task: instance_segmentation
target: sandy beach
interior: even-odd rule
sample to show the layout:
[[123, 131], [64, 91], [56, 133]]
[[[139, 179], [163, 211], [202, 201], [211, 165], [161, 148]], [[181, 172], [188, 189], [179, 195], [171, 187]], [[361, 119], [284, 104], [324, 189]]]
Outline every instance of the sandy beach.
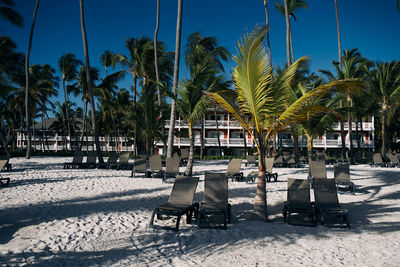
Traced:
[[[191, 265], [218, 266], [400, 266], [400, 256], [398, 250], [400, 246], [400, 169], [371, 167], [367, 165], [354, 165], [350, 166], [351, 178], [356, 186], [356, 194], [339, 194], [339, 201], [350, 211], [351, 228], [311, 227], [289, 225], [283, 221], [282, 213], [283, 203], [286, 199], [287, 178], [307, 178], [307, 168], [274, 168], [279, 175], [278, 182], [267, 184], [269, 223], [250, 220], [255, 194], [256, 183], [229, 182], [229, 199], [232, 206], [232, 223], [227, 230], [213, 229], [200, 229], [194, 224], [187, 225], [183, 219], [179, 232], [149, 228], [148, 223], [154, 207], [167, 201], [173, 183], [162, 183], [161, 179], [131, 178], [130, 171], [95, 169], [63, 169], [63, 164], [72, 158], [35, 157], [30, 160], [12, 158], [13, 171], [1, 173], [1, 177], [11, 177], [9, 187], [0, 188], [0, 266], [187, 266]], [[214, 161], [195, 161], [194, 176], [200, 177], [195, 199], [200, 202], [202, 198], [205, 172], [225, 172], [228, 160]], [[242, 165], [244, 176], [256, 169]], [[328, 165], [328, 178], [333, 178], [333, 165]]]

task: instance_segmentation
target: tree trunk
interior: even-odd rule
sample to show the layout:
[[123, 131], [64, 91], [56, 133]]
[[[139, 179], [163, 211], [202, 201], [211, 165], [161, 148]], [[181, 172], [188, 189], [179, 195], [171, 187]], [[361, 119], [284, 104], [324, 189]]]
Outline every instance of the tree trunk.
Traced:
[[245, 129], [241, 130], [243, 131], [243, 136], [245, 155], [246, 156], [248, 155], [247, 146], [247, 139], [245, 133], [246, 133]]
[[288, 9], [287, 0], [284, 0], [285, 13], [286, 27], [286, 43], [287, 61], [287, 66], [290, 66], [291, 64], [290, 46], [290, 25], [289, 14]]
[[37, 152], [36, 151], [36, 136], [35, 125], [35, 121], [36, 120], [32, 119], [32, 123], [33, 139], [33, 151]]
[[268, 55], [269, 65], [271, 68], [272, 64], [272, 57], [270, 45], [270, 39], [269, 32], [270, 28], [269, 23], [269, 17], [268, 13], [267, 0], [264, 0], [264, 4], [266, 16], [266, 33], [267, 47]]
[[365, 156], [365, 150], [364, 135], [363, 125], [362, 116], [360, 120], [361, 122], [360, 126], [361, 128], [361, 142], [362, 154], [362, 158], [366, 157]]
[[357, 143], [357, 149], [359, 150], [361, 148], [361, 144], [359, 132], [359, 128], [358, 125], [359, 121], [359, 117], [357, 115], [356, 118], [356, 127]]
[[83, 44], [86, 67], [86, 73], [87, 83], [89, 95], [89, 100], [91, 108], [92, 124], [93, 136], [94, 136], [97, 153], [97, 158], [98, 156], [99, 163], [103, 163], [103, 159], [100, 146], [99, 139], [97, 132], [97, 126], [95, 114], [95, 105], [93, 95], [92, 87], [92, 83], [90, 73], [90, 67], [88, 49], [87, 39], [85, 26], [84, 15], [84, 11], [83, 0], [80, 0], [80, 10], [81, 24], [82, 32]]
[[[133, 106], [133, 111], [135, 115], [136, 118], [136, 105], [137, 89], [137, 80], [138, 78], [136, 74], [135, 73], [133, 74], [134, 78], [134, 84], [133, 89], [134, 93]], [[137, 123], [135, 123], [134, 130], [134, 154], [136, 155], [138, 154], [137, 143]], [[119, 134], [118, 137], [119, 139]]]
[[[311, 136], [307, 134], [306, 133], [307, 139], [307, 147], [308, 155], [307, 155], [309, 166], [312, 160], [312, 151], [313, 145], [312, 140], [312, 136]], [[311, 170], [309, 167], [309, 176], [311, 176]]]
[[387, 104], [385, 100], [384, 100], [382, 104], [382, 124], [381, 122], [382, 130], [382, 156], [385, 157], [386, 155], [386, 148], [387, 144], [386, 139], [386, 119], [387, 113], [386, 115], [387, 109]]
[[63, 73], [62, 81], [63, 87], [64, 99], [65, 107], [66, 121], [67, 125], [68, 133], [70, 140], [69, 139], [70, 146], [71, 151], [72, 149], [72, 135], [70, 122], [69, 115], [69, 102], [67, 101], [66, 84], [65, 78]]
[[204, 114], [201, 119], [200, 141], [200, 160], [203, 160], [204, 154], [204, 135], [203, 137], [204, 129]]
[[350, 162], [353, 163], [353, 149], [352, 126], [352, 122], [351, 105], [351, 98], [349, 92], [347, 95], [348, 113], [348, 129], [349, 141], [350, 143], [349, 148]]
[[257, 134], [257, 136], [259, 143], [259, 167], [258, 165], [259, 172], [257, 182], [256, 194], [255, 199], [253, 213], [254, 218], [259, 219], [263, 221], [267, 221], [268, 219], [267, 202], [266, 185], [265, 168], [265, 148], [262, 140], [263, 136], [258, 136]]
[[86, 126], [87, 110], [87, 102], [88, 101], [84, 100], [84, 109], [83, 116], [84, 114], [83, 121], [81, 137], [81, 140], [79, 150], [80, 152], [82, 149], [84, 140], [84, 136], [86, 131]]
[[298, 135], [294, 133], [292, 133], [293, 143], [293, 147], [295, 159], [295, 162], [298, 163], [299, 161], [299, 150]]
[[[290, 47], [292, 62], [296, 61], [295, 60], [293, 48], [292, 35], [291, 24], [290, 26]], [[290, 23], [290, 20], [289, 21]]]
[[[182, 17], [182, 12], [183, 0], [178, 0], [178, 9], [177, 22], [176, 35], [175, 56], [174, 69], [173, 92], [174, 96], [176, 96], [176, 90], [178, 85], [179, 75], [180, 50], [181, 40]], [[171, 104], [171, 108], [170, 123], [168, 137], [167, 146], [168, 144], [167, 153], [167, 157], [172, 157], [173, 145], [174, 140], [175, 124], [176, 108], [175, 106], [176, 104], [174, 99], [172, 99]]]
[[216, 127], [217, 135], [217, 139], [218, 147], [219, 157], [221, 157], [222, 156], [221, 145], [220, 137], [219, 132], [218, 118], [217, 115], [216, 106], [214, 106], [214, 112]]
[[[160, 11], [160, 0], [157, 0], [157, 7], [156, 26], [154, 36], [154, 47], [155, 65], [155, 69], [157, 85], [156, 86], [159, 106], [161, 106], [161, 95], [159, 87], [159, 77], [158, 62], [157, 43], [157, 39], [159, 27]], [[166, 153], [167, 144], [166, 143], [164, 139], [163, 142], [163, 155], [167, 154]], [[163, 137], [165, 137], [165, 130], [164, 123], [162, 120], [162, 123], [161, 128]], [[161, 121], [163, 116], [161, 109], [160, 110], [160, 119]]]
[[190, 147], [188, 161], [185, 172], [185, 176], [192, 176], [193, 163], [194, 157], [194, 139], [193, 130], [193, 126], [191, 122], [188, 123], [189, 128], [188, 129], [189, 133]]
[[[346, 145], [345, 141], [344, 124], [343, 119], [340, 119], [341, 142], [342, 160], [345, 161], [347, 159], [346, 154]], [[344, 108], [343, 107], [343, 102], [341, 98], [339, 104], [340, 109]]]
[[339, 59], [340, 69], [342, 69], [341, 49], [341, 38], [340, 23], [339, 18], [338, 5], [337, 0], [335, 0], [335, 7], [336, 15], [337, 25], [337, 29], [338, 47], [338, 51]]
[[36, 0], [35, 8], [34, 9], [33, 18], [30, 31], [28, 47], [25, 60], [25, 82], [26, 80], [25, 89], [25, 110], [26, 122], [27, 140], [27, 144], [26, 159], [30, 159], [31, 155], [31, 138], [30, 125], [30, 121], [29, 94], [29, 58], [32, 45], [32, 41], [37, 12], [39, 5], [40, 0]]

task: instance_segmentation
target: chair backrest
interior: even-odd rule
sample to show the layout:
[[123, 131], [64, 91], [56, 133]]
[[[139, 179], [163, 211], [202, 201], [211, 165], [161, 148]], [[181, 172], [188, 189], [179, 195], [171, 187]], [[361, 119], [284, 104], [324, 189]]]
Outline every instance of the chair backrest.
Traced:
[[369, 163], [373, 163], [373, 152], [370, 151], [366, 151], [365, 154], [366, 162]]
[[283, 156], [281, 155], [279, 156], [277, 156], [279, 157], [275, 159], [275, 163], [281, 164], [284, 163], [283, 158]]
[[203, 202], [208, 204], [212, 204], [224, 206], [228, 203], [228, 180], [227, 176], [223, 173], [206, 173], [205, 176], [205, 182], [203, 198]]
[[324, 152], [317, 151], [316, 154], [318, 162], [319, 161], [326, 161], [326, 156]]
[[294, 159], [293, 155], [289, 154], [290, 155], [284, 156], [284, 158], [285, 162], [291, 164], [295, 163], [295, 159]]
[[144, 172], [147, 170], [147, 164], [146, 157], [139, 157], [134, 160], [134, 164], [133, 166], [135, 167], [133, 167], [135, 171]]
[[399, 160], [397, 156], [390, 153], [388, 153], [387, 156], [389, 158], [390, 162], [394, 164], [398, 164], [399, 162]]
[[227, 174], [236, 174], [240, 172], [240, 171], [242, 160], [241, 158], [234, 158], [229, 162], [227, 170]]
[[0, 160], [0, 173], [6, 165], [7, 164], [7, 160]]
[[337, 183], [338, 182], [346, 183], [350, 182], [350, 177], [349, 164], [346, 164], [338, 163], [334, 165], [334, 177]]
[[357, 163], [361, 163], [362, 161], [362, 153], [359, 151], [358, 151], [354, 153], [354, 159]]
[[181, 158], [188, 158], [189, 156], [189, 149], [187, 148], [183, 148], [185, 149], [181, 149]]
[[129, 161], [130, 153], [132, 152], [127, 151], [126, 152], [122, 152], [120, 155], [119, 163], [122, 164], [120, 163], [124, 164], [127, 164]]
[[162, 165], [161, 156], [159, 155], [154, 155], [149, 158], [149, 162], [151, 171], [157, 171], [162, 170]]
[[326, 208], [331, 207], [340, 207], [338, 199], [337, 192], [336, 183], [334, 179], [315, 179], [313, 182], [315, 205], [318, 207]]
[[116, 152], [111, 152], [108, 158], [107, 162], [108, 164], [112, 163], [116, 163], [118, 160], [118, 154], [117, 156]]
[[179, 173], [179, 158], [175, 157], [171, 157], [173, 158], [166, 158], [166, 162], [165, 169], [166, 173]]
[[287, 189], [287, 201], [289, 205], [292, 205], [298, 207], [305, 207], [310, 208], [311, 205], [310, 200], [310, 185], [308, 180], [298, 179], [288, 178]]
[[256, 163], [256, 156], [254, 155], [247, 155], [246, 157], [247, 163]]
[[198, 182], [199, 178], [197, 177], [193, 177], [177, 176], [174, 183], [169, 199], [169, 203], [177, 205], [184, 205], [188, 206], [192, 204], [194, 199], [194, 197]]
[[81, 151], [75, 151], [73, 157], [72, 163], [77, 164], [82, 163], [83, 161], [83, 152]]
[[373, 156], [373, 161], [375, 164], [379, 164], [383, 163], [381, 154], [379, 153], [374, 153]]
[[327, 178], [327, 174], [325, 162], [319, 161], [311, 161], [309, 164], [312, 178], [321, 179], [325, 179]]
[[274, 162], [274, 158], [272, 157], [270, 158], [265, 158], [265, 162], [266, 170], [267, 173], [272, 173], [273, 166]]
[[89, 164], [96, 163], [97, 155], [97, 151], [89, 151], [87, 157], [86, 163], [91, 163]]

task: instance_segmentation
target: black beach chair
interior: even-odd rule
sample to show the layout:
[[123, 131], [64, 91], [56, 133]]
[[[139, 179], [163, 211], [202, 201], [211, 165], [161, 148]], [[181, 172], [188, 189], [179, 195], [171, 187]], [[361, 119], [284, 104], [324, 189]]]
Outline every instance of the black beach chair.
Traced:
[[98, 164], [98, 168], [105, 168], [109, 169], [116, 165], [118, 160], [118, 156], [116, 152], [111, 152], [107, 160], [107, 162], [100, 163]]
[[154, 155], [149, 158], [149, 162], [151, 174], [152, 179], [153, 178], [164, 178], [164, 169], [163, 171], [161, 156], [159, 155]]
[[74, 153], [72, 162], [68, 162], [64, 163], [63, 169], [73, 168], [78, 168], [82, 167], [83, 157], [83, 152], [81, 151], [75, 151]]
[[203, 202], [201, 202], [198, 213], [198, 223], [199, 227], [221, 227], [226, 230], [227, 224], [231, 224], [231, 206], [228, 202], [228, 179], [225, 174], [221, 173], [205, 173], [205, 182], [203, 198]]
[[[317, 211], [317, 215], [320, 219], [322, 225], [346, 227], [350, 227], [349, 215], [347, 209], [344, 209], [339, 203], [337, 193], [336, 183], [334, 179], [315, 179], [313, 182], [314, 195], [315, 203], [315, 207]], [[330, 223], [327, 221], [330, 219], [335, 219], [339, 217], [341, 220], [339, 224], [334, 222]]]
[[386, 167], [386, 164], [383, 162], [382, 157], [380, 153], [374, 153], [373, 156], [373, 163], [369, 165], [372, 167], [374, 166], [381, 167]]
[[189, 153], [189, 148], [182, 148], [181, 151], [181, 162], [182, 166], [186, 166], [188, 161]]
[[243, 172], [240, 172], [240, 171], [242, 160], [241, 158], [234, 158], [229, 162], [226, 174], [228, 178], [231, 178], [231, 180], [243, 181]]
[[[10, 180], [10, 178], [2, 178], [0, 175], [0, 185], [3, 186], [7, 186], [9, 184]], [[7, 160], [0, 160], [0, 172], [1, 172], [6, 168]]]
[[132, 168], [132, 164], [129, 163], [129, 160], [131, 152], [127, 151], [120, 153], [118, 164], [117, 162], [117, 169], [119, 169], [128, 170]]
[[248, 165], [255, 164], [253, 165], [258, 166], [258, 161], [257, 163], [256, 156], [254, 155], [247, 155], [246, 158], [245, 166], [247, 167]]
[[82, 163], [80, 167], [83, 168], [96, 168], [97, 164], [96, 166], [97, 155], [97, 151], [89, 151], [87, 157], [86, 162]]
[[387, 164], [391, 167], [400, 167], [400, 163], [398, 157], [395, 155], [391, 153], [387, 153], [387, 158], [388, 158], [390, 162]]
[[[311, 203], [310, 198], [310, 186], [308, 180], [288, 178], [287, 189], [287, 200], [284, 204], [283, 215], [284, 221], [288, 221], [289, 224], [306, 225], [316, 226], [316, 213]], [[306, 222], [298, 223], [299, 222], [293, 223], [292, 220], [292, 214], [301, 214], [311, 218], [311, 223]]]
[[347, 191], [347, 190], [353, 193], [354, 193], [355, 187], [354, 183], [350, 181], [350, 177], [349, 164], [342, 163], [338, 163], [334, 165], [334, 177], [339, 191]]
[[145, 156], [139, 156], [139, 158], [134, 159], [134, 163], [132, 168], [131, 177], [133, 177], [135, 178], [137, 173], [143, 173], [145, 178], [146, 177], [148, 176], [147, 167], [147, 157]]
[[157, 219], [163, 220], [163, 215], [169, 216], [176, 216], [177, 218], [176, 224], [175, 228], [167, 227], [162, 227], [169, 229], [179, 230], [179, 226], [182, 215], [186, 214], [187, 221], [188, 225], [191, 221], [195, 208], [193, 201], [199, 178], [197, 177], [191, 177], [177, 176], [174, 183], [168, 202], [164, 204], [157, 206], [154, 210], [151, 217], [150, 222], [150, 227], [157, 227], [154, 224], [155, 215], [157, 215]]
[[177, 157], [173, 157], [171, 158], [166, 158], [165, 165], [165, 170], [163, 180], [163, 182], [165, 182], [169, 179], [175, 179], [178, 174], [179, 176], [179, 158]]

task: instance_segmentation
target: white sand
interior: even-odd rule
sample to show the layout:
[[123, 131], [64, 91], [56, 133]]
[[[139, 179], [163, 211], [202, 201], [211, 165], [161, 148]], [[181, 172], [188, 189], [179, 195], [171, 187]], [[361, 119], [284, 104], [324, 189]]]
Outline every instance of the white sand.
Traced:
[[[168, 199], [172, 184], [163, 184], [160, 179], [130, 178], [130, 171], [104, 170], [63, 170], [62, 165], [71, 158], [51, 158], [45, 157], [28, 160], [20, 158], [12, 158], [13, 172], [0, 174], [11, 179], [10, 186], [0, 189], [0, 265], [75, 266], [162, 266], [166, 265], [175, 266], [197, 265], [208, 266], [301, 266], [400, 266], [400, 168], [372, 168], [366, 165], [351, 166], [352, 179], [357, 187], [356, 195], [340, 194], [338, 199], [351, 213], [351, 229], [338, 228], [293, 226], [283, 222], [281, 212], [286, 196], [286, 181], [288, 177], [307, 178], [307, 169], [274, 168], [279, 174], [279, 182], [267, 184], [269, 223], [250, 220], [256, 185], [237, 182], [229, 182], [230, 201], [232, 205], [233, 221], [227, 230], [211, 229], [199, 229], [194, 225], [187, 225], [183, 218], [179, 232], [148, 228], [148, 224], [153, 208]], [[203, 179], [204, 171], [225, 172], [228, 161], [196, 161], [194, 172]], [[201, 201], [204, 184], [200, 181], [195, 200]], [[245, 175], [256, 168], [241, 165]], [[328, 169], [328, 178], [333, 178], [333, 170], [331, 165]]]

